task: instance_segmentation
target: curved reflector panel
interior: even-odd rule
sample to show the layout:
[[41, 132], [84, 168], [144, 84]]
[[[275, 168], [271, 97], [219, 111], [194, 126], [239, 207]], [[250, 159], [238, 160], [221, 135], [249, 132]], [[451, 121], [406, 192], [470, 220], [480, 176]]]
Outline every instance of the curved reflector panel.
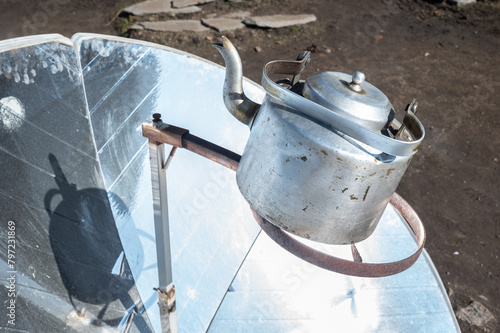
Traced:
[[[0, 327], [29, 332], [57, 332], [69, 329], [80, 332], [127, 329], [131, 332], [151, 332], [151, 325], [144, 309], [130, 269], [123, 257], [123, 249], [108, 200], [90, 124], [78, 55], [71, 41], [59, 35], [47, 35], [10, 40], [0, 45], [0, 210], [1, 214], [0, 245], [0, 280], [7, 288], [0, 288], [2, 303]], [[123, 210], [127, 210], [122, 201], [117, 199]], [[2, 304], [13, 304], [9, 310]]]
[[[157, 293], [158, 275], [148, 144], [141, 131], [141, 123], [160, 112], [165, 122], [188, 129], [194, 134], [241, 154], [249, 134], [248, 128], [237, 121], [226, 111], [222, 101], [223, 68], [207, 61], [182, 52], [150, 43], [93, 34], [77, 34], [70, 40], [58, 35], [35, 36], [0, 42], [0, 207], [2, 227], [0, 231], [0, 280], [7, 288], [0, 288], [1, 300], [15, 299], [15, 327], [9, 322], [10, 309], [5, 307], [0, 318], [0, 328], [34, 332], [53, 332], [67, 330], [81, 332], [161, 332]], [[459, 332], [458, 326], [441, 281], [426, 251], [413, 267], [399, 275], [376, 279], [349, 277], [322, 270], [298, 259], [282, 249], [259, 231], [248, 206], [238, 191], [233, 171], [179, 148], [167, 172], [171, 257], [177, 304], [179, 332], [326, 332], [337, 331]], [[356, 245], [366, 262], [386, 262], [406, 257], [417, 247], [404, 220], [392, 206], [388, 206], [373, 236]], [[350, 259], [350, 247], [311, 244], [323, 251]], [[245, 93], [259, 103], [264, 95], [259, 86], [245, 80]], [[15, 258], [9, 255], [9, 236], [15, 241]], [[16, 297], [11, 297], [10, 288], [13, 284]]]
[[[249, 132], [246, 126], [236, 121], [227, 111], [222, 101], [223, 68], [188, 54], [146, 43], [132, 43], [128, 40], [79, 33], [73, 39], [79, 50], [88, 103], [100, 161], [107, 190], [123, 200], [128, 210], [124, 212], [110, 199], [118, 230], [137, 285], [153, 323], [158, 323], [157, 295], [153, 288], [157, 286], [155, 234], [153, 218], [150, 170], [147, 140], [141, 135], [141, 123], [151, 118], [153, 113], [161, 113], [164, 121], [189, 129], [198, 135], [241, 154]], [[171, 247], [179, 326], [182, 332], [201, 332], [207, 329], [236, 273], [257, 235], [259, 230], [246, 203], [239, 193], [234, 173], [199, 156], [182, 150], [177, 152], [167, 172]], [[259, 100], [264, 96], [259, 86], [246, 82], [246, 89], [250, 97]]]

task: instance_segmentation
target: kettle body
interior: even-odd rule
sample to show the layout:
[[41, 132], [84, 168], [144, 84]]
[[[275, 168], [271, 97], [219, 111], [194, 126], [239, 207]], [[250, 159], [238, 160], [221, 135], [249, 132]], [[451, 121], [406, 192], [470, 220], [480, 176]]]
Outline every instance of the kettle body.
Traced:
[[406, 169], [412, 156], [392, 156], [383, 154], [368, 146], [328, 128], [291, 110], [268, 95], [262, 105], [253, 123], [251, 134], [244, 151], [236, 175], [239, 188], [243, 196], [260, 215], [286, 231], [305, 238], [329, 244], [348, 244], [361, 241], [371, 235]]
[[[267, 94], [260, 106], [246, 97], [242, 88], [242, 69], [240, 57], [233, 45], [223, 36], [223, 43], [214, 45], [221, 53], [226, 63], [226, 74], [224, 83], [223, 96], [226, 107], [237, 119], [251, 127], [251, 132], [237, 169], [236, 180], [242, 195], [258, 214], [280, 228], [301, 237], [329, 244], [348, 244], [362, 241], [373, 233], [388, 203], [425, 134], [423, 127], [415, 115], [416, 100], [409, 105], [402, 125], [394, 119], [395, 112], [387, 97], [378, 89], [365, 80], [363, 72], [355, 72], [351, 78], [346, 74], [335, 72], [324, 72], [311, 76], [305, 81], [299, 81], [300, 74], [309, 60], [309, 52], [301, 53], [296, 61], [272, 61], [264, 66], [262, 84]], [[268, 75], [292, 75], [292, 79], [273, 81]]]

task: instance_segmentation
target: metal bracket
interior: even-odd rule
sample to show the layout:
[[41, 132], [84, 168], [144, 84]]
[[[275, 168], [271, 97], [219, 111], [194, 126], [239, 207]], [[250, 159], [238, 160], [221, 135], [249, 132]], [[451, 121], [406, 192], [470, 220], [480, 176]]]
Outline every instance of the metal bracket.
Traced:
[[151, 120], [147, 121], [142, 124], [142, 128], [143, 136], [148, 138], [151, 141], [155, 141], [161, 143], [166, 143], [178, 148], [184, 148], [182, 143], [183, 141], [183, 136], [189, 132], [189, 130], [164, 123], [159, 119], [155, 121]]
[[157, 288], [160, 311], [161, 322], [162, 328], [162, 332], [176, 333], [178, 330], [176, 308], [176, 303], [175, 288], [172, 283], [164, 290], [160, 288]]
[[[189, 133], [189, 130], [164, 123], [160, 120], [156, 122], [150, 120], [142, 124], [143, 136], [154, 142], [161, 143], [166, 143], [171, 145], [175, 148], [184, 148], [209, 159], [226, 167], [236, 172], [241, 156], [231, 151]], [[165, 164], [165, 169], [169, 165], [171, 157], [170, 156]], [[170, 154], [172, 157], [175, 152], [174, 148]]]

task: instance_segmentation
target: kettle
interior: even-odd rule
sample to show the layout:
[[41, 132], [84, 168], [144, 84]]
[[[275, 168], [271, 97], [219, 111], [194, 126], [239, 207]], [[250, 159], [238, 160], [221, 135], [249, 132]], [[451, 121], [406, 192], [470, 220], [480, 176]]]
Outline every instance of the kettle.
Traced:
[[[330, 244], [349, 244], [362, 241], [372, 234], [379, 220], [425, 134], [423, 126], [415, 115], [417, 103], [414, 99], [409, 105], [402, 125], [395, 119], [395, 111], [387, 97], [378, 89], [366, 81], [363, 72], [356, 72], [352, 75], [336, 72], [324, 72], [310, 76], [305, 81], [300, 79], [300, 74], [310, 60], [310, 52], [302, 52], [296, 61], [272, 61], [264, 66], [262, 84], [266, 94], [261, 106], [245, 96], [242, 86], [242, 65], [237, 50], [227, 38], [222, 37], [222, 42], [214, 44], [225, 60], [226, 68], [223, 96], [226, 107], [237, 119], [250, 127], [251, 131], [237, 170], [236, 179], [242, 195], [257, 213], [278, 227], [295, 235], [315, 241]], [[292, 78], [274, 82], [270, 75], [288, 75]]]

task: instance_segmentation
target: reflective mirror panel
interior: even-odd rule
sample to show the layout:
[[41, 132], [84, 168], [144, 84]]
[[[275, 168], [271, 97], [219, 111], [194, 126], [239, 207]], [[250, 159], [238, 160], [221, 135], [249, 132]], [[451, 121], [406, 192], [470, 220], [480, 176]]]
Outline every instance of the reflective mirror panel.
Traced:
[[[0, 288], [2, 304], [0, 327], [17, 331], [36, 332], [76, 331], [83, 332], [124, 329], [128, 326], [130, 332], [151, 332], [151, 324], [142, 309], [141, 300], [129, 267], [123, 259], [123, 250], [109, 203], [98, 161], [91, 129], [78, 56], [71, 41], [59, 35], [48, 35], [16, 39], [0, 43], [0, 210], [1, 214], [0, 243], [0, 281], [9, 288]], [[7, 309], [5, 304], [10, 304], [15, 300], [15, 309]], [[116, 197], [115, 202], [124, 202]]]
[[[141, 123], [151, 118], [153, 113], [161, 113], [163, 121], [189, 129], [193, 134], [204, 138], [241, 154], [249, 133], [248, 128], [234, 119], [224, 107], [222, 98], [223, 68], [196, 57], [156, 45], [103, 36], [79, 34], [73, 39], [79, 50], [88, 103], [100, 162], [107, 191], [115, 194], [123, 200], [128, 211], [124, 211], [110, 198], [117, 225], [131, 269], [153, 325], [159, 331], [157, 297], [154, 289], [158, 284], [149, 159], [146, 139], [142, 137]], [[208, 328], [227, 290], [259, 231], [246, 203], [239, 193], [235, 180], [235, 173], [192, 153], [179, 149], [167, 172], [173, 275], [176, 292], [178, 321], [181, 332], [202, 332]], [[246, 92], [257, 101], [264, 97], [259, 87], [246, 81]]]
[[[441, 282], [426, 253], [409, 271], [389, 278], [367, 279], [348, 277], [321, 270], [298, 259], [280, 248], [264, 234], [260, 235], [245, 259], [245, 255], [258, 231], [247, 207], [236, 187], [233, 173], [203, 158], [181, 149], [177, 152], [167, 173], [174, 282], [176, 286], [180, 332], [294, 332], [328, 332], [339, 327], [347, 331], [353, 327], [362, 331], [459, 331]], [[202, 59], [173, 50], [146, 43], [93, 35], [80, 35], [74, 40], [79, 47], [92, 122], [107, 189], [124, 196], [131, 215], [123, 214], [117, 221], [127, 256], [139, 259], [131, 265], [151, 318], [155, 316], [151, 283], [155, 281], [154, 233], [149, 184], [150, 180], [146, 141], [139, 139], [141, 122], [156, 112], [161, 113], [163, 121], [188, 129], [194, 134], [241, 153], [249, 130], [231, 117], [223, 105], [221, 92], [224, 73], [221, 68]], [[374, 236], [358, 245], [365, 261], [381, 262], [401, 259], [415, 251], [416, 244], [403, 219], [393, 208], [389, 206]], [[320, 246], [323, 251], [350, 258], [350, 247]], [[256, 102], [262, 99], [261, 90], [247, 82], [246, 91]], [[141, 246], [136, 245], [130, 234], [140, 234]], [[114, 211], [115, 216], [120, 215], [119, 209]]]
[[[75, 331], [80, 332], [161, 332], [156, 290], [158, 279], [149, 161], [147, 140], [142, 137], [141, 124], [155, 113], [161, 113], [163, 121], [189, 129], [191, 133], [241, 154], [249, 134], [248, 128], [237, 121], [226, 111], [222, 99], [223, 68], [200, 58], [158, 45], [108, 36], [78, 33], [70, 40], [58, 35], [34, 36], [0, 43], [0, 205], [2, 227], [0, 231], [0, 281], [8, 288], [0, 288], [0, 299], [8, 300], [11, 273], [16, 276], [16, 330], [35, 332]], [[426, 251], [412, 268], [395, 276], [376, 279], [348, 277], [316, 268], [289, 254], [261, 233], [235, 183], [235, 173], [192, 153], [179, 148], [167, 172], [171, 246], [179, 332], [312, 332], [351, 331], [374, 332], [459, 332], [458, 326], [441, 281]], [[417, 247], [401, 215], [388, 206], [374, 234], [357, 246], [365, 262], [381, 262], [405, 258]], [[349, 247], [309, 244], [337, 256], [351, 259]], [[9, 221], [15, 226], [16, 258], [9, 263], [8, 253]], [[259, 103], [264, 96], [259, 86], [245, 81], [245, 93]], [[0, 310], [0, 328], [9, 328], [7, 313]]]
[[[393, 332], [460, 332], [448, 299], [438, 274], [425, 251], [411, 268], [397, 275], [381, 278], [367, 278], [351, 277], [326, 271], [301, 260], [282, 249], [265, 234], [261, 233], [234, 280], [210, 328], [210, 332]], [[357, 245], [364, 262], [388, 262], [402, 259], [412, 254], [417, 248], [416, 242], [399, 212], [389, 205], [383, 215], [377, 228], [372, 236]], [[310, 246], [330, 254], [352, 260], [349, 246], [334, 246], [305, 241]]]

